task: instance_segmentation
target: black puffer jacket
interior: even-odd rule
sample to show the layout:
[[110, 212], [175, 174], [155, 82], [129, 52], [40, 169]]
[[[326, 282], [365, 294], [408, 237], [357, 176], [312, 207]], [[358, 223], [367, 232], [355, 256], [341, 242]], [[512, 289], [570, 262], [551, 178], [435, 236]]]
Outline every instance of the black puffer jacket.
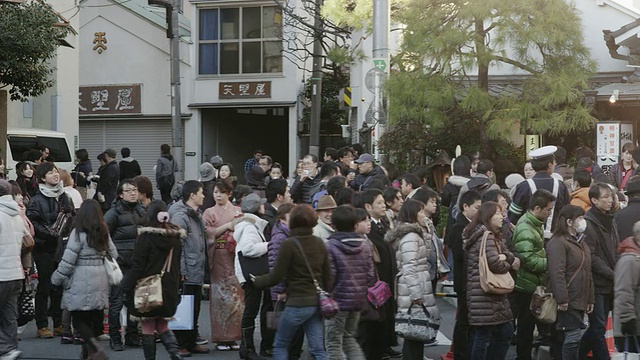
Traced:
[[138, 203], [130, 204], [118, 198], [115, 202], [113, 207], [105, 214], [104, 218], [109, 228], [109, 232], [119, 254], [118, 262], [121, 267], [130, 267], [130, 263], [132, 258], [139, 227], [145, 225], [147, 221], [143, 207]]
[[38, 191], [36, 195], [31, 198], [26, 213], [27, 216], [34, 226], [35, 234], [34, 238], [35, 242], [35, 246], [33, 252], [38, 253], [47, 253], [54, 254], [57, 247], [58, 238], [50, 233], [48, 228], [54, 224], [58, 216], [59, 212], [72, 213], [74, 209], [71, 199], [64, 193], [56, 199], [52, 197], [47, 197]]
[[616, 223], [613, 219], [613, 215], [604, 213], [594, 206], [586, 213], [587, 228], [584, 233], [585, 237], [584, 240], [590, 249], [592, 264], [592, 272], [595, 291], [595, 295], [609, 294], [613, 294], [614, 278], [614, 272], [618, 256], [616, 252], [619, 244], [618, 232]]
[[[180, 255], [182, 251], [181, 246], [181, 237], [186, 237], [186, 232], [182, 230], [166, 230], [161, 228], [145, 227], [139, 229], [140, 235], [138, 236], [130, 270], [121, 282], [129, 303], [129, 309], [134, 316], [143, 317], [171, 317], [175, 314], [180, 298], [179, 292], [180, 288]], [[163, 306], [147, 313], [140, 313], [133, 305], [133, 293], [138, 280], [148, 276], [161, 273], [163, 266], [172, 247], [173, 252], [170, 269], [162, 278], [162, 284]]]
[[294, 202], [298, 204], [312, 204], [312, 193], [313, 191], [321, 181], [319, 174], [312, 179], [308, 177], [302, 183], [299, 177], [296, 177], [295, 181], [290, 190], [291, 196]]
[[[474, 231], [470, 238], [465, 240], [465, 267], [467, 270], [467, 293], [469, 324], [473, 326], [481, 326], [496, 325], [511, 321], [513, 320], [512, 312], [506, 295], [489, 294], [484, 292], [480, 284], [479, 263], [479, 256], [481, 243], [484, 233], [487, 229], [483, 226], [478, 226]], [[489, 233], [486, 245], [486, 253], [488, 265], [492, 272], [498, 274], [505, 274], [509, 272], [515, 257], [501, 241], [495, 239], [493, 233]], [[499, 254], [504, 254], [507, 259], [503, 261], [499, 259]]]

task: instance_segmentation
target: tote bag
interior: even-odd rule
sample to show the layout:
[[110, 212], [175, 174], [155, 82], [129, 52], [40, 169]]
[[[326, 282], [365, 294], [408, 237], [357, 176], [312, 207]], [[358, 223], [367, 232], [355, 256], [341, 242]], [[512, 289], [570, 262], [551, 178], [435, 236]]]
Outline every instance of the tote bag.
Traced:
[[515, 284], [513, 279], [509, 273], [501, 274], [495, 274], [490, 270], [487, 259], [486, 253], [487, 239], [490, 232], [485, 230], [482, 240], [479, 252], [479, 262], [480, 284], [485, 293], [494, 294], [507, 294], [512, 292]]

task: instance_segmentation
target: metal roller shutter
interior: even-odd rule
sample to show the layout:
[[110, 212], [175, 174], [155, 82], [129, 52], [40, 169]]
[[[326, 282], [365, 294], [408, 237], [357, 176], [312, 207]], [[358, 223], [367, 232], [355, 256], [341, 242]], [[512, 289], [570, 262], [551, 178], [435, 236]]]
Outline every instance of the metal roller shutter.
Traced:
[[120, 149], [127, 146], [131, 151], [131, 156], [138, 161], [143, 175], [148, 177], [154, 183], [154, 198], [160, 198], [159, 192], [155, 187], [155, 176], [154, 167], [160, 154], [160, 145], [164, 143], [171, 144], [171, 120], [142, 120], [138, 121], [122, 120], [106, 120], [102, 121], [80, 121], [80, 147], [87, 149], [91, 157], [93, 167], [96, 172], [100, 164], [96, 156], [107, 148], [114, 148], [118, 153], [117, 161], [121, 161]]

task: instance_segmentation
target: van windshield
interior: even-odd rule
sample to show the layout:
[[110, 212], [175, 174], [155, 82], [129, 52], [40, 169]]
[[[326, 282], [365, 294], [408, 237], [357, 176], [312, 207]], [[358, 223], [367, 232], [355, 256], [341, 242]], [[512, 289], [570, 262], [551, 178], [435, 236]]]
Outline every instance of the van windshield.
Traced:
[[16, 161], [22, 161], [26, 151], [33, 149], [37, 149], [41, 146], [49, 147], [50, 153], [49, 157], [56, 162], [71, 162], [72, 160], [65, 138], [61, 138], [41, 136], [25, 136], [9, 135], [8, 139], [12, 157]]

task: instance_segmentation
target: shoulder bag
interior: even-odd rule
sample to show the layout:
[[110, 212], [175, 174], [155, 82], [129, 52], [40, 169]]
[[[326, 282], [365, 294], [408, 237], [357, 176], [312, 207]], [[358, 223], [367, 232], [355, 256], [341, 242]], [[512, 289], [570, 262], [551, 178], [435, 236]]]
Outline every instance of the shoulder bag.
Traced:
[[[542, 323], [547, 324], [551, 324], [555, 322], [557, 318], [558, 305], [552, 293], [547, 292], [546, 286], [537, 286], [531, 300], [530, 309], [535, 318]], [[581, 263], [569, 280], [566, 287], [568, 288], [582, 268], [585, 260], [585, 255], [583, 250]]]
[[166, 272], [170, 272], [173, 252], [173, 247], [167, 257], [160, 273], [143, 278], [137, 281], [134, 292], [134, 305], [137, 310], [144, 313], [154, 310], [163, 306], [162, 283], [161, 281], [163, 276]]
[[331, 318], [335, 316], [339, 311], [339, 307], [336, 301], [325, 291], [321, 288], [313, 273], [303, 249], [295, 236], [292, 240], [296, 243], [296, 244], [300, 251], [309, 272], [312, 278], [312, 280], [317, 292], [320, 311], [322, 317], [327, 318]]
[[[513, 278], [509, 273], [501, 274], [496, 274], [491, 271], [489, 267], [486, 252], [487, 241], [490, 231], [485, 231], [481, 243], [479, 253], [479, 275], [481, 288], [485, 293], [494, 294], [507, 294], [512, 292], [515, 284]], [[496, 242], [497, 249], [498, 253], [501, 250]]]

